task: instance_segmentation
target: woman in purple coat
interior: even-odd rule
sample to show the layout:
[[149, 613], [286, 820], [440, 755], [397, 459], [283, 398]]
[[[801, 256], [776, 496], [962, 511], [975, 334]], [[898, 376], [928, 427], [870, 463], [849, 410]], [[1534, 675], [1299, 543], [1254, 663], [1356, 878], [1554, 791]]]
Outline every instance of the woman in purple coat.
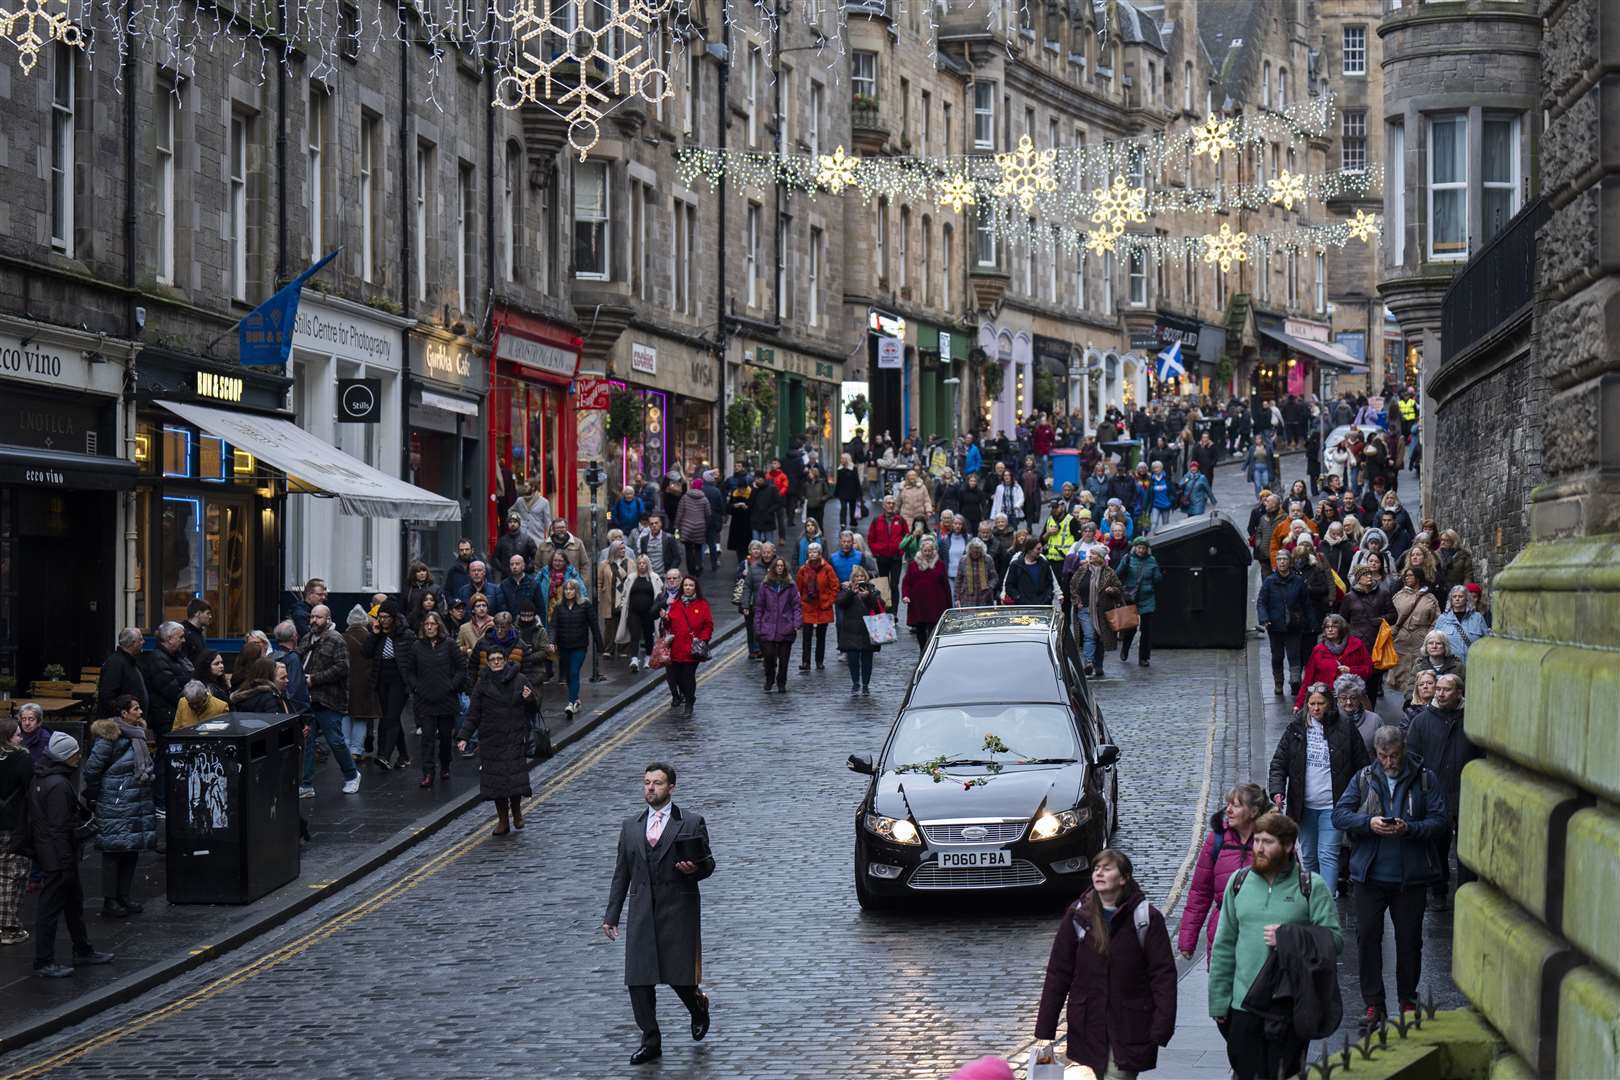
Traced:
[[1175, 1030], [1177, 999], [1175, 961], [1164, 916], [1151, 906], [1134, 879], [1130, 859], [1117, 849], [1104, 849], [1093, 859], [1092, 889], [1067, 909], [1057, 933], [1047, 968], [1035, 1033], [1036, 1040], [1054, 1040], [1059, 1010], [1067, 1002], [1067, 1057], [1099, 1076], [1131, 1076], [1156, 1068], [1158, 1048], [1167, 1045]]
[[773, 686], [780, 692], [785, 692], [787, 666], [802, 620], [802, 604], [799, 592], [783, 557], [777, 557], [771, 564], [755, 596], [753, 612], [755, 632], [764, 656], [765, 690], [769, 693]]
[[925, 536], [920, 542], [916, 556], [907, 564], [901, 587], [901, 594], [907, 605], [907, 622], [917, 639], [920, 649], [926, 649], [935, 627], [946, 610], [952, 606], [952, 586], [945, 563], [939, 556], [935, 540], [932, 536]]
[[1219, 920], [1221, 900], [1231, 875], [1252, 862], [1251, 841], [1255, 821], [1271, 808], [1264, 789], [1256, 784], [1244, 783], [1228, 791], [1224, 812], [1217, 812], [1211, 820], [1209, 833], [1199, 854], [1179, 930], [1178, 951], [1189, 960], [1196, 952], [1198, 932], [1208, 918], [1207, 941], [1212, 945]]

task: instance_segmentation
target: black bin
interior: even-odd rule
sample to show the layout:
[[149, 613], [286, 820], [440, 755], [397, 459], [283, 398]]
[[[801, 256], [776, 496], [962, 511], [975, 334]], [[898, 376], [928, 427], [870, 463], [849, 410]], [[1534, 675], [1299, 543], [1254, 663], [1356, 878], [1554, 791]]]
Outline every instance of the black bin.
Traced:
[[302, 765], [298, 735], [302, 718], [283, 714], [232, 712], [197, 726], [163, 735], [167, 756], [167, 892], [170, 903], [249, 903], [296, 879], [300, 871], [298, 781]]
[[1153, 648], [1243, 648], [1254, 621], [1248, 598], [1248, 576], [1252, 555], [1242, 532], [1228, 519], [1216, 513], [1192, 518], [1152, 534], [1152, 551], [1163, 571], [1163, 578], [1156, 590], [1156, 611], [1152, 628]]

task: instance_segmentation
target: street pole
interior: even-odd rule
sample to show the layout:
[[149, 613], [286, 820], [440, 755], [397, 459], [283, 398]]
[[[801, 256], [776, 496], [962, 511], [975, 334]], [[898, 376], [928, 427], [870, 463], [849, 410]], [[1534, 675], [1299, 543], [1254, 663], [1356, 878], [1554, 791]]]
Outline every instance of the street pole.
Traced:
[[[591, 460], [584, 477], [589, 487], [591, 496], [592, 565], [594, 566], [595, 553], [600, 550], [599, 526], [600, 522], [599, 503], [599, 489], [605, 481], [605, 473], [596, 460]], [[600, 673], [600, 648], [592, 649], [592, 667], [589, 682], [596, 683], [603, 681], [605, 677]], [[600, 596], [597, 603], [601, 603]]]

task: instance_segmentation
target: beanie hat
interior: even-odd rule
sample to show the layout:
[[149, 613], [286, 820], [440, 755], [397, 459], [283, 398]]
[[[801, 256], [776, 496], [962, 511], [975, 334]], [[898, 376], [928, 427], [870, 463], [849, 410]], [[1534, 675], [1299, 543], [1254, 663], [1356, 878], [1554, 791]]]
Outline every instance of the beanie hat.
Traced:
[[357, 603], [352, 607], [347, 616], [346, 621], [347, 626], [352, 627], [366, 624], [369, 619], [366, 609]]
[[1006, 1060], [991, 1056], [986, 1056], [966, 1064], [952, 1074], [951, 1080], [1013, 1080], [1014, 1072]]
[[64, 732], [53, 732], [44, 754], [52, 760], [63, 764], [79, 752], [79, 744], [76, 739]]

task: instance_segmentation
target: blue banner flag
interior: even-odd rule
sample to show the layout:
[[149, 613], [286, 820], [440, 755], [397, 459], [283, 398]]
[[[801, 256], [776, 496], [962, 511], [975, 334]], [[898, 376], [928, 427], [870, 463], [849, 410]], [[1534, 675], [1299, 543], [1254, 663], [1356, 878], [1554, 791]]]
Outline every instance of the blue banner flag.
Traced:
[[1159, 362], [1157, 374], [1159, 382], [1164, 382], [1174, 377], [1183, 377], [1186, 373], [1184, 365], [1180, 358], [1181, 346], [1180, 341], [1175, 341], [1169, 347], [1157, 354], [1157, 358]]
[[239, 324], [239, 362], [244, 365], [285, 365], [289, 356], [301, 289], [305, 282], [336, 257], [341, 248], [337, 248], [303, 271], [241, 320]]

